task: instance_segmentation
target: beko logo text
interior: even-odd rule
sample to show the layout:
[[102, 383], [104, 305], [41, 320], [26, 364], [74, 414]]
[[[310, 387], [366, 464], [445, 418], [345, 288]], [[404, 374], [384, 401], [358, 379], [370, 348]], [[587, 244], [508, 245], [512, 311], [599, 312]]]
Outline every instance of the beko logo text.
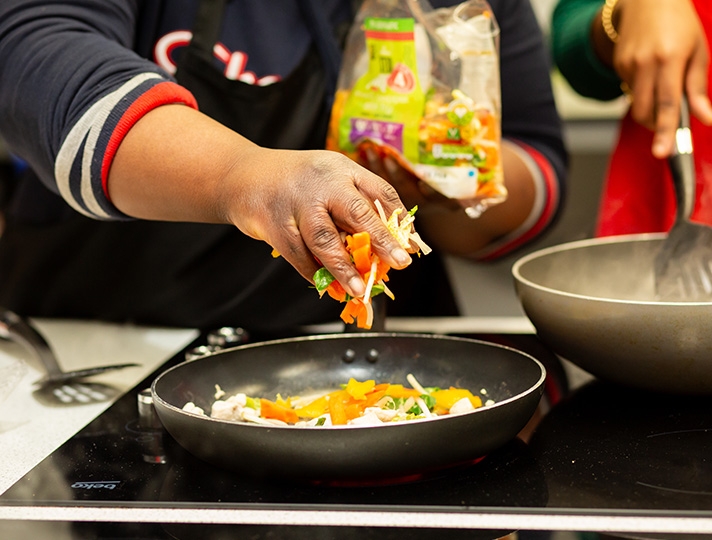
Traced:
[[98, 481], [86, 482], [80, 481], [72, 484], [71, 487], [78, 489], [108, 489], [113, 490], [121, 482], [117, 481]]

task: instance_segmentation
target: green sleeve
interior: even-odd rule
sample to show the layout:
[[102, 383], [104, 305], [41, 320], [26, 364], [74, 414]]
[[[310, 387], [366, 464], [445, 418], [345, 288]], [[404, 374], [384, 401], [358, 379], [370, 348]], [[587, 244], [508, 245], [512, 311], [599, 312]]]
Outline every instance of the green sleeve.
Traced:
[[611, 100], [621, 95], [620, 80], [616, 73], [601, 62], [595, 52], [590, 37], [592, 21], [603, 4], [603, 0], [559, 0], [552, 15], [551, 34], [551, 43], [553, 59], [556, 66], [575, 91], [583, 96], [600, 100]]

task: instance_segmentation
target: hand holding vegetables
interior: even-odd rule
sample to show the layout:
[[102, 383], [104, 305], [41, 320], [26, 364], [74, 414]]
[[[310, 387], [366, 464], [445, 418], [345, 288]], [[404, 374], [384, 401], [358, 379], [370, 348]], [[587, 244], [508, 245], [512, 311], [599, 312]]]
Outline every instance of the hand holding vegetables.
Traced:
[[[340, 316], [345, 323], [350, 324], [355, 320], [359, 328], [370, 329], [373, 322], [373, 310], [370, 298], [384, 292], [392, 299], [395, 298], [387, 286], [389, 265], [381, 260], [372, 250], [369, 232], [361, 232], [344, 236], [345, 247], [366, 286], [364, 294], [360, 297], [347, 294], [343, 287], [325, 267], [321, 267], [313, 276], [315, 285], [321, 296], [325, 293], [338, 301], [346, 304]], [[405, 218], [399, 221], [400, 209], [395, 209], [388, 219], [379, 200], [375, 200], [375, 205], [383, 222], [389, 231], [404, 249], [412, 251], [422, 250], [425, 255], [431, 250], [411, 227], [417, 207], [412, 209]]]

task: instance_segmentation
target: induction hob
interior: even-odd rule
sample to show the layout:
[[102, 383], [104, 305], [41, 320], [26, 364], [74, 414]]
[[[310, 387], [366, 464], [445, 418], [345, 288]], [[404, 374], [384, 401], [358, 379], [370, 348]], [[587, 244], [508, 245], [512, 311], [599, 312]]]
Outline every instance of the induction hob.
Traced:
[[515, 440], [473, 464], [380, 485], [331, 485], [323, 483], [283, 482], [245, 477], [210, 466], [187, 453], [158, 425], [139, 413], [139, 405], [156, 373], [186, 358], [179, 353], [60, 447], [0, 497], [0, 505], [23, 510], [23, 521], [0, 521], [0, 529], [34, 538], [44, 525], [56, 525], [57, 538], [391, 538], [415, 537], [498, 538], [518, 529], [520, 538], [550, 538], [551, 530], [618, 531], [632, 538], [671, 537], [673, 532], [712, 534], [712, 418], [708, 398], [660, 396], [592, 381], [579, 388], [570, 388], [560, 362], [532, 335], [468, 335], [527, 351], [545, 364], [548, 374], [545, 395], [536, 420]]

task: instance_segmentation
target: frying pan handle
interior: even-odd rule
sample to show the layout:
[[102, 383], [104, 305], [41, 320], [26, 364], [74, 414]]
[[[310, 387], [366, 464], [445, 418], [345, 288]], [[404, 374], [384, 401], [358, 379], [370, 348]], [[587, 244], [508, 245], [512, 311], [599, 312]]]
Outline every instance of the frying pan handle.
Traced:
[[681, 101], [679, 126], [676, 131], [674, 152], [668, 159], [674, 186], [677, 203], [677, 220], [688, 220], [694, 208], [696, 193], [696, 178], [690, 125], [689, 106], [687, 98], [683, 93]]
[[0, 337], [13, 341], [25, 346], [34, 352], [39, 358], [47, 371], [48, 376], [50, 376], [62, 373], [61, 369], [53, 352], [49, 344], [36, 328], [30, 324], [27, 320], [6, 308], [0, 307]]

